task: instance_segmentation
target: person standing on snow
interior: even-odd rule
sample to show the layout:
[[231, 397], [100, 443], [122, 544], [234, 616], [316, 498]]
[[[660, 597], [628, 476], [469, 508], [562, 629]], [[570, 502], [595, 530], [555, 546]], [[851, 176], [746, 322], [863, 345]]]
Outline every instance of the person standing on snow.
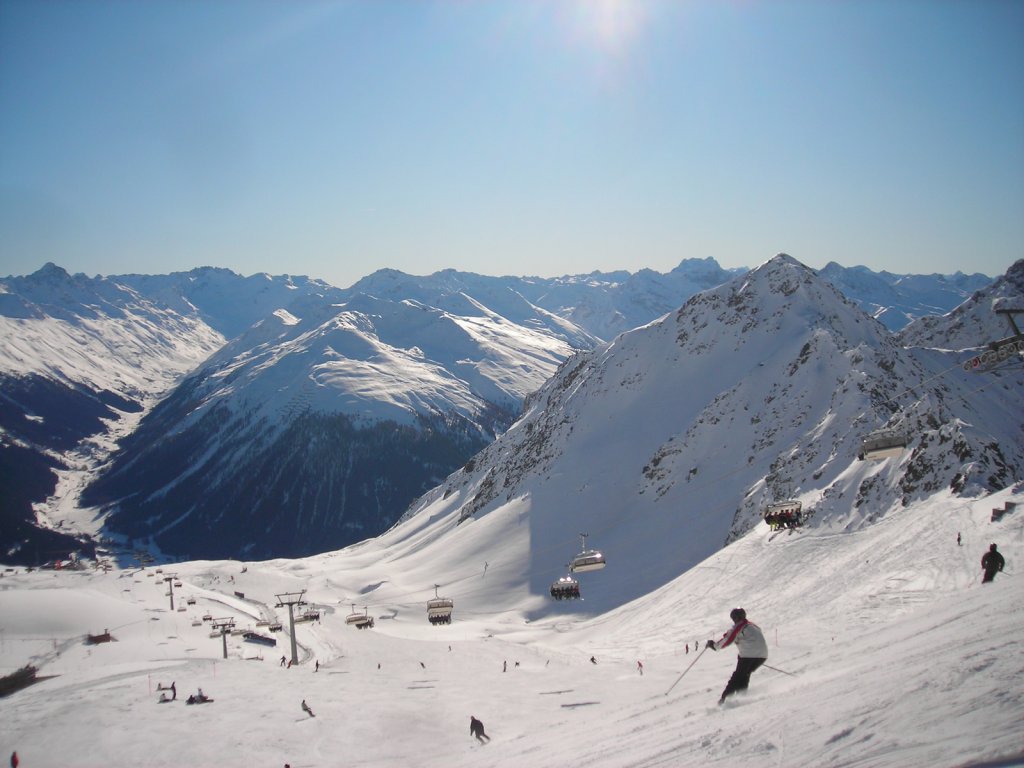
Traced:
[[997, 552], [997, 546], [994, 542], [990, 547], [981, 560], [981, 565], [984, 570], [983, 583], [992, 582], [997, 572], [1001, 572], [1005, 566], [1005, 561], [1001, 553]]
[[708, 640], [706, 646], [716, 651], [735, 643], [738, 650], [737, 665], [720, 698], [719, 704], [723, 703], [727, 697], [737, 691], [747, 690], [751, 674], [767, 660], [767, 644], [759, 627], [746, 619], [746, 611], [741, 608], [734, 608], [729, 615], [734, 624], [718, 641]]

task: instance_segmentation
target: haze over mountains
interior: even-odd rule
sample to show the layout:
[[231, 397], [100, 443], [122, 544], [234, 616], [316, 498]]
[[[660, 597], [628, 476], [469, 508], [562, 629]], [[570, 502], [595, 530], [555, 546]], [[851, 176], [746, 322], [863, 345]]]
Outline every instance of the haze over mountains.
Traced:
[[[448, 271], [422, 278], [382, 270], [344, 291], [307, 278], [238, 275], [208, 268], [176, 275], [85, 278], [49, 265], [33, 275], [0, 281], [4, 412], [4, 470], [10, 478], [3, 549], [12, 561], [34, 563], [61, 549], [90, 549], [85, 534], [123, 535], [176, 557], [295, 556], [335, 548], [375, 535], [394, 523], [414, 498], [436, 486], [514, 423], [526, 398], [554, 374], [593, 366], [625, 342], [604, 346], [616, 333], [652, 322], [701, 290], [744, 279], [708, 260], [686, 261], [670, 273], [600, 274], [555, 279], [490, 277]], [[723, 407], [756, 405], [751, 421], [719, 450], [722, 457], [739, 450], [751, 466], [750, 495], [725, 535], [741, 530], [763, 497], [801, 484], [812, 465], [834, 480], [841, 471], [807, 448], [809, 423], [843, 456], [855, 451], [859, 438], [910, 402], [890, 402], [902, 379], [919, 380], [944, 361], [930, 353], [905, 354], [884, 329], [833, 292], [819, 295], [801, 309], [774, 307], [778, 290], [763, 288], [759, 300], [740, 299], [738, 317], [681, 309], [678, 335], [702, 339], [693, 347], [653, 346], [630, 363], [636, 378], [619, 386], [635, 388], [670, 358], [709, 362], [702, 370], [666, 371], [660, 389], [650, 393], [672, 417], [646, 427], [645, 462], [654, 462], [646, 494], [665, 494], [656, 481], [669, 465], [699, 474]], [[885, 319], [920, 316], [924, 310], [948, 311], [990, 279], [983, 276], [877, 276], [829, 265], [830, 281], [865, 287], [855, 301]], [[882, 403], [869, 412], [856, 397], [809, 405], [802, 368], [809, 359], [851, 389], [863, 385]], [[908, 427], [957, 416], [940, 401], [905, 416]], [[750, 329], [766, 333], [765, 365], [750, 366]], [[1000, 319], [991, 315], [972, 347], [1005, 335]], [[941, 327], [914, 345], [945, 347]], [[972, 443], [980, 467], [994, 464], [991, 454]], [[852, 355], [879, 362], [880, 371], [845, 360]], [[795, 354], [781, 338], [802, 339]], [[723, 364], [710, 349], [730, 352]]]

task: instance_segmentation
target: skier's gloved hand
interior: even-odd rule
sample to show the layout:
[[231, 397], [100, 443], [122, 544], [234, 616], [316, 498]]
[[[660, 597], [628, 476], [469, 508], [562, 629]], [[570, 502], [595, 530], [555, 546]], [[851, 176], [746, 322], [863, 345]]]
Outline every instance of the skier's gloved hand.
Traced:
[[709, 648], [713, 650], [717, 650], [716, 646], [714, 641], [710, 639], [706, 641], [706, 648]]

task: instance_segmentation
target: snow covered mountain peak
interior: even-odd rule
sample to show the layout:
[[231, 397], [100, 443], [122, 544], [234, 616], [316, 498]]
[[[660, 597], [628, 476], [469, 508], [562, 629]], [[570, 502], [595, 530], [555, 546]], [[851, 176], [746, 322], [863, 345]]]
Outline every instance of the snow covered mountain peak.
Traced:
[[[950, 487], [967, 494], [1003, 488], [1012, 476], [1001, 469], [1024, 465], [1024, 451], [1016, 438], [1022, 416], [1004, 419], [1005, 391], [995, 391], [986, 405], [974, 393], [969, 408], [965, 399], [976, 385], [949, 356], [900, 348], [891, 334], [806, 266], [782, 254], [722, 286], [694, 296], [676, 312], [567, 361], [545, 387], [528, 400], [523, 418], [446, 482], [418, 502], [403, 519], [411, 526], [438, 519], [438, 534], [460, 524], [507, 527], [509, 517], [529, 523], [504, 532], [501, 547], [521, 548], [544, 575], [530, 586], [540, 593], [578, 545], [578, 532], [588, 532], [595, 547], [606, 537], [617, 542], [615, 585], [604, 584], [591, 610], [604, 610], [635, 598], [643, 588], [632, 573], [663, 583], [759, 524], [768, 503], [789, 499], [802, 502], [810, 526], [851, 530], [872, 523], [893, 506]], [[902, 456], [879, 462], [857, 460], [865, 436], [884, 425], [901, 429], [909, 444]], [[678, 558], [661, 563], [646, 558], [656, 539], [669, 539]]]

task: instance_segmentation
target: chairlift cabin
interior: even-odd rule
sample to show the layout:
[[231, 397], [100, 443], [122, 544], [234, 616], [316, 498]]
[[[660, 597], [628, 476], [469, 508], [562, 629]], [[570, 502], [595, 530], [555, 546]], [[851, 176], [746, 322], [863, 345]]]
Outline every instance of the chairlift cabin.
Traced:
[[879, 460], [900, 455], [909, 443], [906, 434], [901, 431], [893, 429], [881, 429], [868, 434], [862, 443], [858, 456], [858, 460]]
[[580, 533], [582, 551], [574, 557], [570, 565], [570, 570], [572, 573], [585, 572], [599, 570], [605, 567], [606, 563], [604, 555], [598, 551], [586, 548], [586, 539], [588, 534]]
[[437, 596], [437, 592], [439, 585], [435, 585], [435, 598], [428, 601], [427, 608], [428, 621], [433, 625], [440, 624], [450, 624], [454, 605], [453, 601], [449, 598]]
[[374, 626], [374, 619], [368, 616], [367, 608], [364, 605], [364, 612], [360, 613], [356, 612], [354, 603], [352, 607], [353, 612], [346, 617], [346, 624], [355, 626], [356, 628], [361, 629]]
[[792, 529], [801, 526], [803, 521], [802, 504], [799, 500], [789, 500], [770, 504], [764, 510], [764, 520], [772, 530], [778, 530], [786, 528]]
[[320, 617], [319, 611], [314, 609], [308, 609], [294, 619], [295, 623], [318, 621]]
[[186, 601], [187, 605], [195, 605], [197, 600], [193, 597], [189, 597]]
[[278, 622], [273, 622], [268, 625], [268, 630], [272, 632], [276, 632], [281, 631], [283, 627], [282, 623]]
[[173, 583], [175, 588], [181, 588], [183, 585], [181, 581], [174, 581]]
[[574, 579], [570, 576], [565, 576], [552, 583], [550, 590], [551, 597], [557, 600], [574, 599], [580, 599], [580, 585], [578, 580]]

